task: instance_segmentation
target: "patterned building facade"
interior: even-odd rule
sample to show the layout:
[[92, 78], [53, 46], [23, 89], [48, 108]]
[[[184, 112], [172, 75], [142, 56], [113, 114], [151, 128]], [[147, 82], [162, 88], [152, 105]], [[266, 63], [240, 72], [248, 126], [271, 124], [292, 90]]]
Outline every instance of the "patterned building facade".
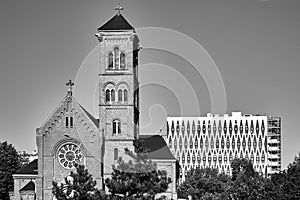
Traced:
[[264, 115], [242, 115], [241, 112], [233, 112], [232, 115], [214, 115], [209, 113], [206, 117], [167, 117], [167, 133], [165, 140], [172, 152], [179, 162], [181, 167], [180, 180], [184, 181], [188, 170], [198, 167], [203, 168], [207, 167], [216, 168], [221, 172], [231, 174], [230, 162], [235, 158], [245, 158], [251, 160], [256, 171], [266, 175], [274, 173], [281, 169], [281, 119]]

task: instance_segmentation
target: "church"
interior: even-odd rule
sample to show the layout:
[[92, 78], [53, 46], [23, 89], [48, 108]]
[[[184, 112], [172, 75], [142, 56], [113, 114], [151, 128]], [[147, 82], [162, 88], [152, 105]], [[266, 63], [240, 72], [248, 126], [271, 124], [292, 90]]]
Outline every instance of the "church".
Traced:
[[[76, 164], [84, 164], [97, 182], [97, 188], [104, 188], [104, 180], [110, 176], [112, 171], [112, 165], [116, 163], [120, 156], [124, 161], [132, 159], [129, 155], [125, 154], [125, 148], [134, 151], [133, 141], [141, 138], [149, 151], [149, 158], [157, 163], [158, 169], [166, 171], [168, 176], [172, 179], [168, 191], [163, 194], [168, 199], [177, 199], [176, 191], [178, 171], [177, 162], [161, 135], [146, 136], [139, 133], [139, 87], [138, 70], [139, 38], [134, 28], [124, 17], [121, 13], [122, 7], [118, 6], [116, 15], [97, 29], [96, 37], [100, 50], [99, 55], [100, 59], [99, 68], [99, 81], [99, 116], [95, 117], [86, 110], [74, 97], [72, 91], [73, 81], [67, 82], [68, 90], [66, 95], [47, 119], [36, 131], [36, 142], [38, 154], [38, 158], [19, 170], [13, 175], [14, 181], [14, 189], [10, 197], [14, 200], [50, 200], [54, 199], [52, 192], [52, 181], [60, 183], [75, 169]], [[166, 134], [166, 130], [162, 130], [162, 135]]]

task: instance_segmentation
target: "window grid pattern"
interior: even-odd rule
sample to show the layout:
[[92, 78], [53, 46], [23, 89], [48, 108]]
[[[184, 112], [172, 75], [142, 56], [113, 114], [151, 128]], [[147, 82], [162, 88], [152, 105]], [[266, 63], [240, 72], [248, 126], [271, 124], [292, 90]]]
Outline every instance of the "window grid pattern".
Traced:
[[[197, 167], [203, 168], [207, 167], [216, 168], [221, 172], [228, 174], [231, 174], [230, 162], [235, 158], [245, 158], [251, 160], [256, 171], [257, 171], [263, 174], [270, 174], [274, 168], [280, 169], [280, 144], [275, 147], [270, 144], [276, 143], [280, 143], [280, 136], [270, 142], [270, 137], [266, 130], [266, 126], [268, 125], [268, 116], [242, 116], [236, 117], [232, 116], [222, 117], [216, 116], [218, 117], [200, 117], [196, 118], [188, 117], [169, 117], [167, 121], [168, 130], [167, 134], [166, 141], [170, 149], [179, 162], [182, 170], [181, 177], [181, 181], [184, 181], [186, 172], [192, 168]], [[270, 149], [274, 150], [271, 156], [278, 159], [270, 161]], [[280, 131], [280, 124], [278, 128]], [[273, 165], [277, 167], [272, 167]]]

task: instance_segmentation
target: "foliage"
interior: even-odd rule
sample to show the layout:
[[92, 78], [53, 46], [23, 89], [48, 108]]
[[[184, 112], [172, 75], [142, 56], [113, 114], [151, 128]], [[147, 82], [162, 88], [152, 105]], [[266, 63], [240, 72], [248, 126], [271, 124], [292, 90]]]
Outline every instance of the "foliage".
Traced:
[[113, 171], [111, 177], [105, 180], [105, 184], [113, 197], [121, 197], [125, 199], [140, 198], [152, 198], [158, 193], [165, 192], [168, 188], [168, 186], [171, 182], [171, 178], [167, 177], [167, 172], [158, 170], [156, 163], [155, 163], [148, 159], [148, 154], [146, 149], [142, 145], [138, 140], [134, 143], [137, 147], [137, 153], [135, 154], [127, 149], [125, 149], [126, 153], [132, 157], [133, 161], [126, 162], [120, 158], [119, 158], [117, 166], [113, 165]]
[[268, 189], [272, 192], [268, 192], [268, 195], [275, 199], [300, 199], [300, 153], [299, 155], [295, 157], [294, 161], [290, 164], [289, 163], [288, 169], [272, 175], [270, 180], [267, 186], [272, 189]]
[[259, 175], [254, 169], [251, 161], [244, 159], [236, 159], [231, 162], [232, 174], [231, 179], [219, 179], [220, 174], [219, 174], [211, 169], [199, 169], [191, 170], [188, 174], [186, 181], [180, 185], [179, 190], [183, 192], [187, 195], [192, 195], [193, 199], [214, 200], [222, 199], [226, 200], [247, 199], [275, 199], [279, 200], [294, 199], [300, 199], [300, 154], [294, 158], [296, 159], [288, 166], [288, 169], [272, 175], [268, 178]]
[[197, 168], [196, 169], [192, 169], [188, 172], [186, 180], [183, 184], [181, 184], [179, 188], [180, 192], [181, 192], [187, 195], [191, 195], [193, 199], [209, 199], [213, 197], [214, 195], [216, 199], [216, 194], [220, 194], [224, 192], [225, 192], [226, 187], [230, 180], [230, 179], [227, 175], [223, 174], [218, 174], [218, 173], [217, 169], [213, 169], [207, 168], [203, 169]]
[[9, 191], [13, 191], [13, 181], [12, 174], [13, 174], [19, 169], [21, 165], [20, 158], [16, 150], [12, 145], [13, 144], [9, 144], [6, 142], [0, 142], [0, 199], [3, 200], [8, 200], [9, 198]]
[[21, 167], [22, 167], [28, 164], [29, 164], [29, 160], [30, 154], [24, 151], [20, 153], [19, 152]]
[[236, 159], [231, 162], [232, 173], [232, 181], [228, 191], [231, 197], [235, 199], [266, 199], [265, 186], [266, 179], [258, 174], [254, 169], [252, 164], [250, 160], [244, 159]]
[[92, 176], [88, 171], [83, 165], [79, 165], [76, 169], [76, 173], [72, 172], [71, 170], [70, 175], [70, 176], [65, 178], [65, 183], [58, 184], [57, 182], [53, 182], [53, 185], [52, 192], [55, 196], [57, 200], [100, 200], [105, 198], [105, 196], [104, 191], [99, 190], [96, 186], [96, 182], [97, 181], [93, 180]]

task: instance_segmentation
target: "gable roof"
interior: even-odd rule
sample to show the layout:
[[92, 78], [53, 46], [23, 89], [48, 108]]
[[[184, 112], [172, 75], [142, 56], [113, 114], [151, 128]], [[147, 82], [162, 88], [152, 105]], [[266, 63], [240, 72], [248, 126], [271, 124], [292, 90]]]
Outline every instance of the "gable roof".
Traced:
[[18, 171], [17, 170], [15, 174], [30, 174], [34, 175], [38, 174], [38, 170], [37, 172], [38, 166], [38, 159], [36, 159], [34, 160], [28, 164], [24, 166], [20, 169]]
[[94, 116], [87, 111], [84, 107], [79, 104], [79, 105], [85, 113], [89, 118], [95, 125], [98, 129], [99, 127], [99, 119], [94, 118]]
[[99, 120], [97, 119], [91, 114], [82, 106], [78, 103], [74, 97], [67, 94], [62, 100], [59, 104], [50, 115], [46, 121], [44, 122], [40, 128], [41, 129], [51, 127], [54, 121], [56, 120], [57, 114], [66, 109], [67, 105], [67, 102], [71, 100], [74, 104], [73, 103], [74, 108], [75, 106], [90, 120], [93, 125], [95, 125], [95, 128], [99, 128]]
[[134, 29], [129, 23], [122, 15], [122, 14], [117, 13], [119, 14], [117, 14], [107, 22], [96, 30], [100, 31], [117, 30], [132, 30]]
[[139, 138], [140, 141], [145, 148], [149, 150], [149, 158], [152, 159], [171, 160], [176, 160], [175, 157], [174, 157], [162, 136], [158, 135], [140, 135]]
[[27, 183], [24, 187], [19, 190], [20, 191], [35, 191], [35, 183], [34, 185], [33, 181], [31, 181]]

